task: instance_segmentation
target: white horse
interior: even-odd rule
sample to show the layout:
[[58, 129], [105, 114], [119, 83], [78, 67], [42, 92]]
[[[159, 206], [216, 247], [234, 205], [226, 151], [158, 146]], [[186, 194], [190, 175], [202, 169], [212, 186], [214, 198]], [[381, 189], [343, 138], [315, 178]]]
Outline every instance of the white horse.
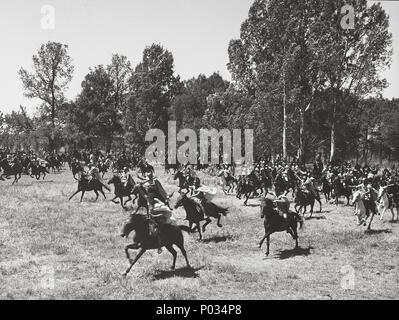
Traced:
[[[392, 221], [395, 221], [394, 209], [394, 205], [393, 200], [390, 205], [390, 203], [387, 191], [387, 187], [380, 187], [379, 191], [380, 207], [382, 210], [380, 220], [383, 220], [384, 216], [384, 215], [388, 209], [390, 209], [392, 214]], [[398, 207], [397, 209], [397, 217], [396, 221], [398, 221], [399, 219]]]
[[367, 230], [371, 230], [371, 224], [374, 217], [375, 213], [371, 208], [367, 208], [366, 200], [363, 197], [364, 193], [362, 191], [358, 190], [353, 193], [353, 196], [352, 205], [355, 205], [355, 215], [357, 218], [357, 223], [359, 226], [362, 225], [366, 226], [367, 219], [370, 217], [370, 219]]

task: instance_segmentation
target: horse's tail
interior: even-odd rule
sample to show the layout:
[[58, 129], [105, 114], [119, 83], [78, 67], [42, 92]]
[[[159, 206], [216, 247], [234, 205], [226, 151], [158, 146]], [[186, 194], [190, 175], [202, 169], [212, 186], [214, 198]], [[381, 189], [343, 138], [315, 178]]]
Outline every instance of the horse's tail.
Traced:
[[178, 225], [179, 229], [183, 231], [188, 233], [192, 233], [192, 231], [188, 226], [180, 225], [179, 226]]

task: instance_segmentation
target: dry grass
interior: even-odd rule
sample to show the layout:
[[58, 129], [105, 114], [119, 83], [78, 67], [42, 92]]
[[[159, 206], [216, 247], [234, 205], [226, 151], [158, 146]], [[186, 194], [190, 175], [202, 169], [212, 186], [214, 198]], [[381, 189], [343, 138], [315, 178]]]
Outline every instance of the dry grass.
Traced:
[[[230, 214], [221, 222], [225, 225], [221, 230], [214, 223], [209, 226], [202, 242], [196, 241], [197, 235], [185, 235], [186, 245], [193, 272], [184, 268], [184, 260], [179, 252], [176, 271], [169, 270], [173, 257], [165, 250], [160, 256], [155, 251], [146, 253], [125, 279], [121, 275], [128, 265], [124, 252], [125, 240], [119, 237], [119, 230], [129, 214], [110, 202], [111, 195], [107, 195], [107, 200], [92, 201], [94, 193], [86, 194], [82, 204], [77, 197], [68, 203], [67, 198], [75, 190], [76, 184], [68, 170], [60, 174], [49, 175], [47, 181], [37, 181], [24, 176], [18, 185], [11, 186], [11, 182], [0, 182], [0, 299], [244, 299], [397, 299], [399, 295], [398, 263], [399, 259], [399, 225], [375, 220], [373, 233], [367, 235], [363, 228], [356, 226], [351, 207], [324, 205], [324, 212], [307, 221], [300, 235], [301, 250], [293, 251], [294, 242], [286, 233], [274, 234], [271, 238], [271, 256], [266, 258], [263, 250], [257, 249], [257, 243], [263, 235], [263, 226], [256, 200], [249, 200], [250, 207], [243, 207], [242, 202], [232, 196], [218, 195], [214, 201], [230, 208]], [[344, 275], [340, 269], [345, 266], [351, 266], [355, 272], [354, 289], [344, 290], [341, 285]], [[171, 180], [161, 176], [168, 192], [176, 189]], [[179, 209], [175, 213], [181, 225], [184, 213]]]

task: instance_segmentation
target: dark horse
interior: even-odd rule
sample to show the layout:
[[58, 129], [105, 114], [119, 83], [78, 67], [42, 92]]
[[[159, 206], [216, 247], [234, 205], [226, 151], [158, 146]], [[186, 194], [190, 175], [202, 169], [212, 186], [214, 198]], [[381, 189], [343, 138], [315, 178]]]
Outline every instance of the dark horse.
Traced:
[[310, 213], [311, 213], [310, 217], [312, 217], [315, 200], [319, 202], [320, 206], [320, 212], [322, 212], [322, 206], [321, 202], [320, 197], [315, 197], [315, 195], [309, 191], [305, 191], [298, 188], [295, 194], [295, 209], [298, 214], [300, 210], [304, 209], [303, 213], [303, 217], [304, 216], [307, 210], [307, 206], [311, 206]]
[[15, 160], [14, 164], [11, 166], [8, 162], [6, 158], [4, 158], [4, 159], [0, 161], [0, 166], [3, 170], [3, 174], [0, 175], [0, 180], [2, 180], [4, 175], [7, 179], [10, 176], [14, 175], [14, 180], [12, 184], [17, 183], [21, 177], [22, 176], [23, 168], [21, 164], [20, 164], [18, 160]]
[[335, 204], [338, 205], [338, 203], [339, 197], [343, 196], [346, 197], [347, 201], [347, 206], [350, 205], [350, 198], [352, 195], [352, 191], [350, 187], [342, 182], [339, 178], [337, 178], [333, 181], [332, 194], [333, 198], [335, 198]]
[[147, 212], [148, 215], [149, 213], [149, 209], [147, 197], [147, 192], [143, 186], [142, 184], [136, 184], [132, 191], [132, 195], [136, 196], [135, 197], [133, 200], [133, 203], [135, 203], [135, 201], [138, 197], [138, 205], [135, 212], [136, 213], [138, 212], [140, 208], [145, 208]]
[[[134, 243], [125, 247], [125, 252], [130, 264], [129, 268], [125, 271], [123, 275], [126, 276], [134, 265], [147, 250], [158, 249], [159, 246], [158, 241], [156, 236], [150, 234], [150, 219], [143, 215], [137, 214], [133, 214], [123, 227], [121, 236], [127, 238], [132, 231], [135, 231]], [[180, 227], [168, 224], [160, 223], [158, 225], [159, 237], [161, 241], [161, 245], [167, 249], [173, 256], [172, 270], [176, 269], [175, 268], [177, 253], [173, 246], [176, 245], [182, 253], [185, 259], [187, 267], [191, 269], [184, 246], [184, 238]], [[135, 250], [141, 249], [133, 261], [130, 256], [128, 249]]]
[[[111, 201], [117, 204], [120, 202], [115, 202], [115, 198], [119, 198], [122, 208], [125, 209], [125, 206], [127, 202], [132, 200], [131, 195], [132, 194], [135, 183], [131, 177], [130, 177], [126, 186], [125, 185], [121, 180], [121, 179], [118, 175], [114, 175], [112, 179], [110, 180], [109, 180], [108, 184], [114, 184], [115, 188], [114, 193], [115, 196]], [[123, 201], [124, 196], [129, 198], [124, 202]]]
[[31, 178], [35, 177], [38, 181], [40, 178], [41, 174], [43, 174], [43, 181], [49, 172], [45, 166], [38, 165], [32, 162], [30, 162], [27, 167], [28, 171], [29, 169], [31, 170], [30, 175]]
[[[193, 231], [198, 230], [200, 236], [199, 240], [202, 240], [202, 236], [200, 228], [200, 222], [205, 220], [205, 223], [202, 227], [202, 232], [206, 232], [206, 227], [213, 221], [209, 218], [217, 218], [217, 226], [221, 228], [223, 226], [220, 222], [222, 215], [225, 216], [228, 210], [220, 207], [213, 203], [203, 198], [200, 204], [191, 198], [187, 197], [183, 192], [178, 199], [175, 205], [175, 209], [176, 209], [182, 206], [186, 212], [186, 218], [189, 222], [190, 232], [195, 232]], [[192, 225], [195, 224], [195, 228], [193, 230]]]
[[270, 235], [276, 232], [282, 232], [286, 231], [288, 233], [292, 236], [296, 243], [296, 248], [298, 248], [298, 238], [297, 227], [299, 222], [300, 228], [301, 229], [303, 225], [303, 221], [300, 216], [296, 213], [290, 212], [287, 219], [279, 215], [279, 213], [274, 209], [274, 205], [272, 200], [267, 198], [261, 199], [261, 218], [264, 219], [264, 224], [265, 234], [259, 244], [259, 248], [261, 248], [264, 241], [267, 239], [267, 249], [266, 256], [269, 256]]
[[96, 195], [96, 200], [98, 199], [99, 195], [98, 191], [103, 195], [106, 200], [106, 197], [102, 189], [103, 187], [110, 191], [110, 189], [106, 186], [96, 179], [92, 178], [90, 181], [86, 176], [82, 175], [81, 179], [78, 182], [78, 190], [68, 199], [71, 200], [77, 193], [82, 192], [80, 203], [81, 202], [86, 191], [94, 191]]

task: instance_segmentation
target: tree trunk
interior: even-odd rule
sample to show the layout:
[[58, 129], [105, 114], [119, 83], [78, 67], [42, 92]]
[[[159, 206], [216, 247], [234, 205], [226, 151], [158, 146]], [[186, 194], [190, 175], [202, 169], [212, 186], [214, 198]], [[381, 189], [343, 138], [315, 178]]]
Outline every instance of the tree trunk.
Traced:
[[284, 79], [283, 98], [283, 158], [285, 162], [287, 159], [287, 139], [286, 135], [287, 127], [287, 120], [286, 101], [286, 95], [285, 76]]
[[335, 137], [336, 129], [336, 117], [337, 101], [337, 97], [336, 97], [333, 92], [333, 112], [332, 116], [331, 135], [330, 154], [330, 162], [335, 160], [336, 152], [336, 135]]
[[299, 150], [298, 155], [300, 164], [303, 164], [305, 159], [304, 158], [304, 137], [303, 139], [304, 132], [305, 116], [305, 112], [301, 107], [300, 110], [300, 118], [299, 137]]

